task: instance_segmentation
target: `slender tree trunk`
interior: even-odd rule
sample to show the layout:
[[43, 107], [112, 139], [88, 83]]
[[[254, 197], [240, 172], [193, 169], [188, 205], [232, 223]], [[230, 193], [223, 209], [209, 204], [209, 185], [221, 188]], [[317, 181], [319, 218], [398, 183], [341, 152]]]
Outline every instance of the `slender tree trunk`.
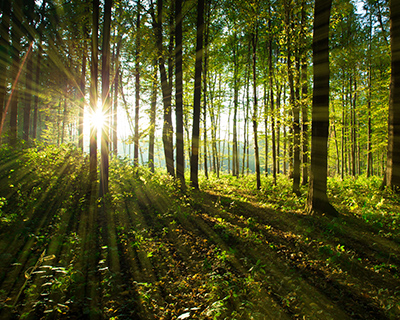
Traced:
[[[280, 130], [281, 132], [280, 127], [281, 127], [279, 117], [275, 117], [277, 118], [276, 139], [276, 151], [277, 157], [276, 161], [277, 173], [280, 173]], [[276, 107], [277, 105], [276, 109], [279, 114], [280, 110], [281, 89], [280, 85], [277, 84], [277, 88]]]
[[307, 206], [310, 212], [324, 213], [336, 216], [339, 215], [329, 202], [327, 196], [327, 162], [328, 152], [327, 145], [329, 125], [329, 79], [330, 75], [329, 62], [329, 23], [332, 0], [316, 0], [315, 5], [314, 23], [313, 46], [314, 78], [312, 121], [311, 159], [310, 174], [310, 179]]
[[31, 108], [32, 95], [33, 69], [33, 59], [32, 54], [28, 51], [27, 62], [26, 74], [25, 97], [24, 115], [23, 122], [23, 138], [27, 143], [29, 140], [29, 136]]
[[264, 87], [264, 113], [264, 122], [265, 146], [265, 171], [264, 173], [266, 177], [267, 177], [269, 173], [268, 170], [269, 163], [268, 160], [269, 149], [268, 132], [268, 97], [269, 99], [267, 92], [267, 84], [265, 81], [263, 85]]
[[201, 104], [201, 76], [202, 72], [203, 44], [204, 15], [204, 8], [205, 0], [198, 0], [197, 14], [197, 31], [196, 50], [195, 73], [194, 98], [193, 111], [192, 151], [191, 158], [190, 178], [191, 184], [195, 189], [199, 189], [198, 178], [199, 137], [200, 118]]
[[[274, 96], [273, 85], [274, 74], [272, 53], [273, 49], [272, 44], [272, 34], [269, 38], [268, 46], [268, 50], [269, 76], [270, 102], [271, 118], [271, 129], [272, 151], [272, 166], [273, 180], [273, 184], [276, 185], [277, 173], [277, 154], [276, 149], [277, 151], [276, 145], [275, 112]], [[268, 23], [270, 32], [271, 30], [271, 17]]]
[[110, 109], [111, 109], [109, 92], [110, 86], [110, 34], [111, 14], [112, 0], [105, 0], [104, 11], [103, 36], [102, 53], [102, 90], [103, 112], [105, 119], [102, 130], [101, 141], [101, 155], [100, 178], [100, 197], [102, 197], [108, 193], [109, 167], [109, 123]]
[[237, 35], [234, 31], [233, 40], [234, 38], [233, 51], [233, 71], [234, 83], [233, 87], [234, 93], [234, 98], [233, 105], [234, 103], [233, 122], [233, 138], [232, 159], [232, 175], [238, 177], [239, 175], [239, 166], [238, 147], [237, 124], [238, 99], [238, 93], [239, 89], [238, 78], [237, 43]]
[[137, 3], [137, 8], [136, 31], [136, 38], [135, 61], [135, 116], [134, 149], [134, 165], [136, 168], [139, 164], [139, 120], [140, 98], [140, 39], [141, 35], [140, 32], [141, 10], [140, 12], [141, 5], [139, 0]]
[[156, 115], [157, 93], [157, 62], [155, 59], [154, 64], [153, 72], [152, 87], [151, 105], [150, 114], [150, 120], [149, 141], [149, 165], [150, 171], [154, 173], [154, 145], [155, 135]]
[[[86, 70], [86, 63], [87, 49], [86, 42], [84, 39], [84, 43], [82, 51], [82, 63], [81, 68], [80, 89], [79, 95], [80, 99], [79, 115], [78, 132], [78, 146], [82, 151], [83, 149], [83, 126], [84, 120], [85, 94]], [[83, 34], [86, 35], [86, 27], [84, 26]]]
[[308, 67], [307, 62], [307, 50], [308, 50], [306, 37], [305, 32], [305, 26], [307, 22], [307, 1], [302, 1], [301, 22], [301, 29], [300, 38], [302, 43], [300, 45], [301, 50], [300, 55], [300, 60], [301, 68], [300, 72], [301, 92], [301, 101], [302, 131], [302, 180], [301, 184], [305, 186], [308, 182], [308, 164], [309, 160], [308, 153], [309, 136], [308, 121], [308, 80], [307, 71]]
[[372, 13], [370, 8], [369, 17], [369, 37], [368, 60], [368, 100], [367, 104], [368, 120], [368, 126], [367, 149], [367, 178], [374, 174], [373, 173], [372, 148], [372, 123], [371, 114], [372, 92], [372, 22], [373, 24], [372, 17]]
[[39, 39], [38, 46], [39, 48], [36, 62], [35, 79], [35, 91], [34, 104], [32, 132], [32, 138], [35, 139], [37, 138], [38, 118], [38, 115], [39, 97], [41, 89], [40, 83], [40, 79], [41, 61], [43, 53], [42, 42], [42, 37], [40, 34]]
[[[65, 136], [65, 132], [68, 120], [68, 111], [67, 98], [64, 98], [63, 109], [63, 114], [61, 132], [61, 143], [62, 145], [65, 141], [64, 142]], [[66, 87], [66, 96], [68, 96], [68, 90]]]
[[305, 56], [302, 63], [301, 75], [302, 77], [302, 155], [303, 157], [302, 162], [303, 166], [302, 179], [302, 185], [306, 185], [308, 182], [308, 164], [309, 160], [308, 151], [309, 140], [308, 115], [308, 97], [307, 64]]
[[113, 124], [112, 128], [113, 136], [112, 134], [113, 140], [113, 153], [115, 157], [118, 155], [118, 102], [119, 94], [118, 96], [119, 91], [119, 87], [120, 61], [120, 52], [121, 40], [119, 40], [117, 44], [116, 52], [115, 57], [115, 67], [114, 84], [114, 88], [113, 111]]
[[[20, 55], [21, 49], [22, 29], [21, 31], [22, 24], [21, 20], [23, 16], [22, 9], [23, 8], [21, 0], [15, 0], [13, 4], [12, 20], [11, 37], [11, 62], [12, 60], [11, 70], [12, 88], [10, 102], [10, 133], [9, 138], [11, 146], [15, 146], [17, 141], [18, 121], [19, 85], [18, 81], [20, 73]], [[7, 110], [3, 113], [6, 114]]]
[[242, 170], [242, 176], [244, 176], [244, 172], [246, 167], [245, 162], [246, 159], [249, 142], [248, 135], [248, 121], [249, 117], [250, 101], [250, 74], [249, 67], [247, 67], [246, 70], [245, 80], [246, 96], [246, 100], [244, 104], [245, 109], [244, 128], [244, 135], [243, 133], [244, 141], [243, 149]]
[[[98, 106], [97, 107], [98, 93], [98, 48], [99, 8], [99, 0], [93, 0], [92, 28], [91, 51], [91, 74], [90, 97], [91, 114], [96, 113]], [[92, 183], [96, 180], [97, 176], [97, 129], [95, 125], [91, 125], [90, 130], [90, 179]]]
[[[356, 110], [356, 99], [357, 95], [356, 93], [357, 85], [356, 87], [356, 82], [354, 79], [354, 95], [352, 96], [352, 100], [350, 101], [351, 105], [351, 137], [352, 141], [351, 146], [351, 155], [352, 163], [351, 161], [352, 168], [352, 176], [355, 177], [356, 175], [356, 140], [357, 142], [356, 135], [356, 114], [355, 116]], [[352, 90], [352, 88], [349, 89]]]
[[[204, 170], [206, 179], [210, 178], [209, 177], [208, 170], [208, 159], [207, 161], [208, 154], [208, 150], [207, 146], [208, 142], [207, 135], [207, 99], [206, 97], [207, 95], [205, 91], [204, 96], [203, 116], [203, 135], [204, 157]], [[204, 85], [205, 87], [206, 85], [206, 80], [203, 81]]]
[[341, 127], [341, 177], [342, 181], [344, 180], [344, 176], [346, 164], [345, 151], [346, 153], [345, 146], [345, 96], [344, 86], [342, 86], [342, 108]]
[[400, 5], [399, 1], [389, 0], [390, 12], [390, 28], [391, 60], [391, 68], [392, 66], [389, 108], [389, 134], [387, 162], [387, 186], [393, 189], [396, 193], [400, 193], [400, 110], [400, 41]]
[[261, 184], [260, 163], [259, 158], [258, 135], [258, 117], [257, 94], [257, 80], [256, 67], [256, 63], [257, 55], [256, 57], [257, 39], [257, 25], [255, 30], [252, 35], [252, 42], [253, 52], [252, 56], [253, 76], [253, 115], [252, 119], [253, 125], [254, 140], [255, 162], [256, 178], [257, 190], [261, 189]]
[[[340, 155], [338, 143], [336, 126], [334, 121], [333, 120], [332, 125], [333, 139], [335, 140], [336, 158], [336, 168], [337, 174], [340, 174]], [[334, 106], [332, 104], [332, 113], [335, 114]]]
[[7, 90], [7, 69], [10, 62], [9, 56], [10, 42], [9, 31], [10, 33], [10, 23], [11, 5], [11, 1], [2, 1], [1, 6], [2, 13], [2, 17], [0, 27], [0, 83], [0, 135], [1, 137], [5, 117], [4, 106], [5, 99]]
[[[162, 26], [162, 22], [163, 0], [157, 0], [157, 7], [158, 11], [157, 16], [157, 21], [153, 24], [155, 25], [157, 48], [159, 59], [159, 65], [164, 108], [163, 115], [163, 132], [162, 137], [164, 148], [164, 153], [166, 161], [166, 165], [168, 174], [174, 177], [175, 175], [174, 165], [173, 150], [173, 140], [172, 113], [172, 100], [171, 102], [172, 94], [172, 89], [171, 85], [168, 80], [166, 71], [165, 66], [165, 61], [163, 57], [163, 45]], [[155, 20], [154, 15], [152, 20], [156, 21]]]
[[175, 66], [176, 88], [176, 158], [176, 175], [180, 182], [181, 188], [185, 191], [185, 181], [184, 172], [185, 168], [184, 151], [184, 145], [183, 112], [183, 83], [182, 60], [182, 0], [175, 0], [175, 42], [176, 46], [175, 53]]

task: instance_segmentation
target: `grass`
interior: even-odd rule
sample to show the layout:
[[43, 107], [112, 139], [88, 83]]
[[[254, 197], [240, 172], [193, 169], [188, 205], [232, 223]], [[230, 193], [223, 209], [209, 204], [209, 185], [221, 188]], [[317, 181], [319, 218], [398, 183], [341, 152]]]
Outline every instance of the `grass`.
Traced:
[[305, 209], [307, 190], [302, 186], [300, 198], [292, 194], [290, 182], [283, 176], [279, 176], [277, 187], [269, 177], [263, 177], [261, 191], [256, 191], [254, 175], [237, 178], [226, 175], [200, 179], [200, 192], [189, 188], [184, 195], [175, 181], [161, 172], [151, 173], [145, 168], [134, 169], [127, 160], [113, 160], [110, 169], [110, 195], [99, 203], [88, 182], [88, 161], [72, 147], [46, 147], [17, 153], [0, 149], [0, 318], [5, 319], [314, 319], [397, 319], [400, 315], [400, 300], [399, 197], [388, 191], [379, 191], [379, 178], [329, 179], [329, 197], [340, 213], [340, 218], [307, 215]]

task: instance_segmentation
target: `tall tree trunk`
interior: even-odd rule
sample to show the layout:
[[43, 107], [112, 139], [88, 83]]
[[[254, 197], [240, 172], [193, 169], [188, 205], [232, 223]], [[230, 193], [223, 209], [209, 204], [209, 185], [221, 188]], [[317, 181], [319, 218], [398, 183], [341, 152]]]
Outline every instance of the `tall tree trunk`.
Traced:
[[307, 41], [305, 31], [305, 26], [307, 22], [307, 1], [304, 0], [302, 3], [301, 16], [301, 24], [300, 41], [302, 42], [300, 45], [301, 52], [300, 53], [300, 60], [301, 68], [300, 72], [301, 92], [301, 100], [300, 107], [301, 105], [302, 127], [302, 137], [301, 135], [302, 143], [302, 180], [301, 184], [305, 186], [308, 182], [308, 163], [309, 159], [308, 154], [309, 134], [308, 123], [308, 95], [307, 56]]
[[137, 8], [136, 31], [136, 38], [135, 61], [135, 116], [134, 149], [134, 166], [137, 167], [139, 163], [139, 120], [140, 98], [140, 40], [140, 36], [141, 38], [140, 32], [141, 10], [140, 12], [141, 5], [139, 0], [137, 3]]
[[184, 139], [183, 116], [183, 82], [182, 59], [182, 0], [175, 0], [175, 46], [176, 44], [175, 53], [175, 66], [176, 88], [176, 158], [176, 175], [179, 181], [180, 181], [181, 189], [185, 190], [185, 181], [184, 172], [185, 168], [184, 151]]
[[[243, 105], [245, 109], [243, 137], [244, 137], [243, 153], [242, 164], [242, 176], [244, 176], [244, 172], [246, 167], [245, 162], [249, 143], [248, 132], [249, 108], [250, 110], [250, 74], [249, 67], [246, 68], [245, 81], [245, 90], [246, 100], [244, 104], [243, 102]], [[248, 169], [248, 164], [247, 167]]]
[[256, 186], [258, 190], [261, 189], [261, 184], [260, 163], [259, 158], [258, 135], [258, 117], [257, 94], [257, 80], [256, 67], [256, 63], [257, 55], [256, 57], [257, 40], [257, 36], [258, 30], [256, 25], [255, 30], [252, 34], [252, 43], [253, 51], [252, 56], [253, 78], [253, 115], [252, 120], [253, 124], [254, 142], [255, 159], [256, 181]]
[[400, 110], [400, 33], [400, 4], [398, 1], [390, 0], [390, 28], [391, 60], [391, 68], [392, 66], [389, 108], [389, 134], [387, 162], [387, 185], [396, 192], [400, 192]]
[[[355, 116], [356, 110], [356, 99], [357, 95], [356, 90], [357, 86], [356, 85], [356, 80], [354, 80], [354, 93], [351, 100], [350, 99], [351, 113], [351, 117], [350, 122], [351, 120], [351, 127], [350, 125], [351, 131], [351, 141], [352, 139], [351, 148], [351, 164], [352, 176], [355, 177], [356, 175], [356, 123], [356, 114]], [[353, 88], [350, 87], [351, 92]]]
[[113, 111], [112, 113], [113, 117], [113, 123], [112, 128], [113, 136], [112, 134], [113, 140], [113, 153], [115, 157], [118, 155], [118, 98], [119, 89], [120, 59], [120, 53], [121, 39], [120, 39], [117, 44], [116, 52], [115, 57], [115, 67], [114, 84], [114, 88]]
[[328, 152], [327, 145], [329, 125], [329, 79], [330, 75], [329, 60], [329, 23], [332, 0], [315, 0], [313, 46], [314, 82], [313, 97], [312, 123], [311, 159], [310, 174], [310, 178], [307, 205], [310, 212], [325, 213], [331, 215], [337, 216], [338, 214], [334, 207], [329, 203], [327, 195], [327, 162]]
[[341, 127], [342, 127], [341, 132], [341, 179], [343, 182], [344, 178], [345, 171], [346, 165], [346, 159], [345, 152], [346, 154], [345, 143], [345, 97], [345, 93], [344, 84], [342, 87], [342, 108]]
[[[271, 121], [271, 129], [272, 151], [272, 166], [273, 180], [273, 184], [276, 185], [277, 173], [277, 158], [276, 151], [275, 118], [275, 112], [274, 97], [273, 84], [274, 74], [272, 53], [273, 49], [272, 42], [272, 35], [270, 34], [268, 42], [268, 71], [269, 79], [270, 99]], [[271, 16], [268, 23], [270, 33], [272, 29], [271, 24]]]
[[268, 170], [269, 165], [268, 158], [269, 150], [268, 131], [268, 97], [269, 99], [267, 92], [267, 84], [265, 80], [263, 85], [264, 89], [264, 94], [263, 98], [264, 108], [264, 120], [265, 148], [265, 176], [267, 177], [269, 173]]
[[[300, 135], [299, 112], [299, 101], [295, 98], [294, 77], [294, 68], [292, 65], [292, 53], [295, 49], [292, 43], [294, 40], [292, 36], [292, 31], [294, 28], [294, 23], [291, 10], [292, 3], [284, 0], [285, 8], [285, 19], [288, 49], [287, 54], [287, 63], [289, 86], [290, 93], [289, 96], [289, 102], [291, 110], [290, 117], [292, 120], [290, 126], [289, 157], [289, 176], [293, 178], [292, 192], [299, 196], [300, 192], [299, 187], [300, 185]], [[296, 53], [296, 60], [298, 63], [298, 56]]]
[[9, 56], [10, 42], [9, 36], [10, 28], [11, 1], [2, 1], [1, 6], [2, 13], [2, 17], [0, 27], [0, 90], [0, 135], [1, 137], [5, 117], [4, 106], [5, 99], [7, 90], [7, 79], [6, 75], [8, 66], [10, 62]]
[[164, 111], [163, 112], [163, 132], [162, 137], [164, 148], [164, 153], [166, 161], [166, 165], [168, 174], [174, 177], [175, 175], [174, 165], [173, 150], [173, 132], [171, 110], [172, 87], [168, 80], [166, 71], [165, 66], [165, 61], [163, 55], [163, 47], [162, 24], [163, 0], [157, 0], [157, 21], [156, 21], [153, 13], [153, 20], [155, 28], [157, 47], [157, 51], [159, 58], [159, 66], [160, 72]]
[[198, 165], [199, 137], [200, 116], [201, 106], [201, 79], [202, 69], [203, 47], [203, 40], [204, 18], [204, 10], [205, 0], [198, 0], [197, 14], [197, 31], [196, 50], [195, 73], [194, 98], [193, 111], [192, 151], [191, 158], [190, 178], [191, 184], [195, 189], [199, 189], [198, 178]]
[[370, 7], [369, 12], [369, 27], [368, 50], [368, 93], [367, 108], [368, 124], [367, 147], [367, 177], [373, 176], [372, 159], [372, 123], [371, 114], [372, 92], [372, 22], [373, 24], [372, 17], [372, 11]]
[[308, 182], [308, 163], [309, 159], [308, 154], [309, 134], [308, 121], [308, 95], [307, 64], [306, 57], [303, 57], [302, 65], [301, 69], [302, 95], [302, 185], [306, 185]]
[[238, 82], [238, 73], [237, 40], [237, 35], [235, 31], [233, 37], [234, 38], [233, 51], [233, 65], [234, 89], [233, 87], [234, 93], [234, 99], [233, 103], [234, 103], [233, 126], [233, 140], [232, 161], [232, 175], [238, 177], [239, 175], [239, 165], [238, 148], [237, 125], [238, 98], [239, 85]]
[[207, 161], [208, 154], [208, 150], [207, 146], [208, 142], [207, 137], [207, 98], [206, 85], [207, 81], [206, 79], [206, 75], [204, 75], [204, 79], [203, 84], [205, 88], [204, 91], [204, 97], [203, 116], [203, 139], [204, 153], [203, 157], [204, 161], [204, 170], [206, 179], [210, 178], [209, 177], [208, 170], [208, 159]]
[[[86, 62], [87, 50], [86, 41], [84, 40], [83, 39], [84, 43], [82, 53], [81, 77], [80, 80], [80, 90], [79, 94], [80, 98], [79, 117], [78, 130], [78, 146], [82, 151], [83, 149], [83, 130], [85, 99], [85, 93], [86, 71]], [[84, 26], [83, 34], [86, 36], [86, 26]]]
[[208, 56], [209, 34], [209, 30], [210, 16], [211, 10], [210, 5], [206, 2], [206, 16], [207, 18], [205, 26], [205, 33], [204, 56], [204, 61], [203, 84], [203, 136], [204, 142], [203, 140], [204, 150], [204, 168], [205, 176], [208, 180], [208, 173], [207, 150], [207, 105], [208, 101], [207, 97], [208, 93], [207, 81], [208, 77]]
[[33, 73], [33, 58], [31, 52], [28, 52], [27, 61], [26, 75], [25, 94], [25, 104], [24, 108], [23, 127], [23, 138], [27, 143], [29, 140], [29, 136], [30, 122], [32, 95]]
[[153, 76], [152, 81], [152, 92], [151, 99], [150, 118], [149, 141], [149, 156], [148, 154], [149, 162], [149, 166], [150, 170], [154, 173], [154, 147], [156, 118], [156, 114], [157, 94], [157, 62], [158, 61], [154, 60]]
[[[10, 103], [10, 134], [9, 138], [11, 146], [15, 146], [17, 141], [18, 121], [19, 86], [18, 80], [20, 73], [19, 71], [21, 67], [20, 64], [21, 40], [22, 38], [22, 30], [21, 30], [23, 21], [21, 21], [23, 16], [22, 9], [23, 8], [21, 0], [15, 0], [13, 4], [12, 18], [11, 39], [12, 46], [11, 47], [11, 62], [12, 60], [11, 71], [12, 87]], [[3, 113], [6, 114], [7, 110]]]
[[[65, 131], [68, 120], [68, 113], [67, 98], [65, 98], [64, 97], [63, 110], [63, 114], [61, 132], [61, 143], [62, 145], [65, 141], [64, 142], [65, 135]], [[67, 97], [68, 95], [68, 88], [66, 88], [65, 95]]]
[[[281, 127], [279, 117], [276, 117], [277, 124], [276, 133], [276, 151], [277, 157], [276, 161], [277, 173], [280, 173], [280, 127]], [[276, 109], [279, 114], [280, 110], [281, 100], [281, 87], [278, 83], [277, 86], [277, 90], [276, 105]]]
[[100, 197], [102, 197], [108, 193], [109, 165], [109, 118], [111, 109], [109, 92], [110, 86], [110, 34], [111, 14], [112, 0], [105, 0], [104, 9], [103, 35], [102, 52], [102, 96], [103, 114], [105, 118], [104, 124], [102, 128], [101, 143], [101, 155], [100, 178]]
[[[90, 94], [90, 98], [91, 114], [95, 114], [98, 108], [97, 104], [98, 96], [98, 45], [99, 13], [99, 0], [93, 0], [92, 25], [91, 53], [91, 75]], [[91, 125], [90, 128], [90, 179], [92, 183], [97, 179], [97, 129], [95, 125]]]
[[34, 104], [33, 119], [32, 138], [35, 139], [37, 138], [38, 120], [38, 111], [39, 103], [40, 87], [41, 89], [40, 82], [41, 61], [43, 53], [43, 52], [41, 36], [38, 37], [40, 37], [38, 54], [36, 62], [36, 68], [35, 73], [36, 71], [35, 80], [35, 87], [36, 85], [35, 91]]

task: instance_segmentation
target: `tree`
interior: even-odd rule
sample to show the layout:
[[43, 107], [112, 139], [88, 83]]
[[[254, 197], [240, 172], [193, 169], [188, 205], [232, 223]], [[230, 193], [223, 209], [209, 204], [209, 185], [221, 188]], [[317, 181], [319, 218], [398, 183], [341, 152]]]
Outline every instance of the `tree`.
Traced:
[[6, 95], [6, 84], [7, 82], [6, 71], [9, 64], [9, 55], [8, 53], [10, 45], [9, 40], [10, 23], [11, 5], [11, 1], [2, 1], [1, 6], [2, 13], [2, 17], [0, 27], [0, 82], [0, 135], [1, 137], [4, 122], [5, 118], [5, 112], [3, 112], [4, 103]]
[[258, 190], [261, 189], [261, 184], [260, 163], [259, 157], [258, 134], [258, 122], [257, 115], [258, 111], [257, 96], [257, 78], [256, 67], [257, 57], [256, 53], [258, 38], [258, 27], [256, 23], [251, 35], [252, 47], [252, 57], [253, 79], [253, 112], [252, 121], [253, 125], [254, 145], [256, 173], [256, 186]]
[[134, 145], [134, 166], [138, 166], [139, 162], [139, 120], [140, 98], [140, 40], [141, 34], [140, 36], [141, 14], [140, 9], [141, 7], [140, 0], [138, 0], [137, 5], [136, 33], [136, 39], [135, 62], [135, 122]]
[[109, 122], [111, 105], [110, 107], [110, 93], [109, 95], [110, 87], [110, 34], [111, 16], [112, 0], [105, 0], [104, 9], [103, 35], [102, 52], [102, 108], [104, 119], [104, 124], [102, 128], [101, 141], [101, 152], [100, 175], [100, 197], [101, 197], [108, 193], [109, 163]]
[[388, 150], [387, 161], [386, 184], [396, 192], [400, 193], [400, 90], [400, 11], [400, 5], [399, 1], [389, 0], [390, 10], [390, 26], [391, 64], [391, 82], [390, 89], [389, 112], [389, 131]]
[[327, 146], [329, 123], [329, 79], [330, 75], [329, 60], [329, 25], [332, 0], [315, 0], [313, 42], [313, 51], [314, 79], [312, 112], [312, 127], [311, 156], [310, 177], [307, 203], [309, 212], [324, 213], [331, 215], [338, 215], [337, 211], [329, 202], [327, 195]]
[[[91, 114], [95, 114], [97, 110], [98, 88], [98, 46], [99, 6], [99, 0], [92, 0], [92, 11], [93, 9], [92, 18], [92, 28], [91, 51], [91, 72], [90, 95], [90, 100]], [[91, 125], [90, 130], [90, 179], [93, 183], [96, 179], [97, 173], [97, 130], [95, 125]]]
[[269, 8], [268, 30], [269, 34], [268, 41], [268, 67], [269, 89], [270, 91], [269, 96], [270, 100], [271, 122], [271, 128], [272, 150], [272, 164], [273, 184], [276, 185], [277, 180], [277, 166], [276, 137], [275, 132], [276, 134], [275, 123], [275, 109], [274, 98], [273, 81], [274, 77], [273, 58], [273, 52], [272, 29], [271, 22], [272, 18], [271, 15], [271, 11]]
[[150, 171], [154, 173], [154, 147], [156, 119], [156, 115], [157, 93], [157, 62], [155, 59], [153, 62], [152, 86], [151, 98], [150, 117], [149, 140], [149, 148], [148, 153], [149, 165]]
[[203, 47], [203, 40], [204, 18], [204, 10], [205, 0], [198, 0], [197, 11], [197, 20], [196, 29], [197, 31], [195, 69], [194, 100], [193, 109], [193, 118], [192, 141], [192, 151], [190, 165], [190, 178], [191, 184], [195, 189], [199, 189], [198, 178], [199, 145], [200, 114], [201, 108], [201, 79], [202, 69]]
[[168, 80], [165, 66], [165, 62], [163, 50], [163, 37], [162, 26], [163, 4], [163, 0], [157, 0], [157, 19], [156, 19], [152, 5], [150, 13], [152, 15], [153, 23], [153, 27], [155, 34], [157, 49], [158, 61], [160, 73], [163, 102], [164, 111], [163, 118], [163, 136], [162, 136], [164, 147], [164, 153], [168, 175], [175, 176], [173, 153], [173, 131], [171, 111], [172, 105], [172, 84]]
[[83, 38], [82, 52], [82, 56], [81, 75], [79, 87], [80, 87], [79, 93], [80, 101], [79, 115], [78, 126], [78, 145], [81, 150], [83, 150], [83, 130], [85, 99], [85, 88], [86, 80], [87, 48], [87, 44], [86, 40], [88, 35], [87, 25], [86, 20], [82, 27], [82, 31], [84, 39]]
[[176, 175], [180, 182], [182, 190], [185, 188], [184, 168], [185, 170], [184, 159], [184, 154], [183, 109], [183, 85], [182, 62], [182, 0], [175, 0], [175, 46], [176, 44], [175, 53], [175, 66], [176, 88]]
[[10, 101], [10, 134], [9, 138], [10, 142], [10, 145], [15, 146], [17, 142], [17, 135], [18, 113], [19, 91], [19, 82], [18, 82], [20, 74], [20, 58], [22, 34], [22, 18], [23, 16], [22, 11], [23, 5], [21, 0], [15, 0], [13, 3], [12, 17], [11, 40], [12, 47], [11, 48], [11, 80], [12, 85]]

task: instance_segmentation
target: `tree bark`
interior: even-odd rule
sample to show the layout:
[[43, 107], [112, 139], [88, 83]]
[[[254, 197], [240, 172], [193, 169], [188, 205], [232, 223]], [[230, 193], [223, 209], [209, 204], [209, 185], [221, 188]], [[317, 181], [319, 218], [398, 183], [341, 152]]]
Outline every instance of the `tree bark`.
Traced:
[[2, 17], [0, 27], [0, 75], [1, 73], [0, 80], [0, 137], [2, 133], [5, 116], [4, 104], [7, 90], [7, 69], [10, 62], [9, 56], [10, 42], [10, 35], [9, 37], [10, 28], [11, 1], [2, 1]]
[[[268, 67], [269, 81], [270, 99], [271, 121], [271, 129], [272, 151], [272, 164], [273, 184], [276, 185], [277, 173], [277, 159], [276, 151], [275, 118], [275, 108], [274, 99], [273, 82], [274, 76], [273, 61], [273, 57], [272, 53], [273, 49], [272, 42], [272, 35], [270, 34], [268, 42]], [[272, 29], [271, 24], [271, 17], [268, 22], [268, 26], [270, 33]]]
[[[99, 12], [99, 0], [93, 0], [92, 25], [91, 53], [91, 73], [90, 96], [90, 109], [91, 114], [96, 113], [98, 106], [97, 107], [98, 93], [98, 44]], [[92, 125], [90, 127], [90, 179], [92, 183], [96, 180], [97, 176], [97, 130], [96, 126]]]
[[182, 59], [182, 0], [175, 0], [175, 46], [176, 44], [175, 53], [175, 66], [176, 88], [176, 97], [175, 95], [176, 103], [176, 175], [180, 183], [181, 189], [185, 190], [185, 181], [184, 172], [185, 168], [184, 151], [184, 139], [183, 116], [183, 82]]
[[[11, 15], [12, 19], [11, 40], [12, 45], [11, 50], [11, 70], [12, 88], [10, 102], [10, 133], [9, 140], [11, 146], [15, 146], [17, 142], [17, 129], [18, 120], [19, 86], [18, 81], [20, 73], [20, 53], [21, 49], [22, 29], [22, 21], [21, 20], [23, 16], [22, 9], [22, 0], [15, 0], [13, 4], [13, 10]], [[7, 110], [5, 110], [6, 115]]]
[[100, 197], [102, 197], [108, 193], [109, 167], [109, 128], [110, 106], [110, 97], [109, 93], [110, 85], [110, 36], [111, 14], [112, 0], [105, 0], [104, 9], [103, 35], [102, 52], [102, 97], [103, 113], [105, 120], [102, 128], [101, 141], [101, 152], [100, 175]]
[[[78, 146], [82, 151], [83, 149], [83, 130], [85, 99], [85, 93], [86, 71], [86, 58], [87, 54], [86, 52], [87, 50], [86, 41], [84, 38], [84, 44], [82, 50], [82, 62], [81, 69], [80, 90], [79, 94], [80, 98], [79, 118], [78, 129]], [[84, 26], [83, 33], [85, 37], [86, 35], [86, 26]]]
[[197, 26], [196, 24], [197, 31], [196, 50], [195, 73], [194, 98], [193, 111], [192, 147], [190, 177], [191, 184], [195, 189], [199, 189], [198, 179], [199, 135], [200, 118], [201, 104], [201, 79], [202, 69], [203, 47], [203, 40], [204, 18], [204, 10], [205, 0], [198, 0], [197, 13], [198, 11], [197, 20]]
[[339, 213], [329, 202], [327, 195], [327, 161], [328, 151], [327, 146], [329, 123], [329, 79], [330, 75], [329, 62], [329, 23], [332, 0], [316, 0], [315, 5], [314, 22], [313, 45], [314, 80], [313, 99], [312, 122], [311, 160], [309, 189], [307, 203], [309, 212], [324, 213], [335, 216]]
[[173, 153], [173, 132], [171, 110], [172, 87], [168, 80], [166, 71], [165, 66], [165, 61], [163, 55], [163, 47], [162, 24], [163, 0], [157, 0], [157, 19], [156, 21], [153, 13], [153, 24], [155, 28], [155, 31], [159, 64], [164, 109], [163, 114], [163, 132], [162, 137], [164, 148], [164, 153], [166, 161], [166, 165], [168, 174], [174, 177], [175, 175]]
[[238, 97], [239, 86], [238, 79], [238, 61], [237, 39], [237, 35], [234, 31], [233, 38], [234, 41], [233, 46], [233, 65], [234, 89], [233, 87], [234, 93], [234, 99], [233, 104], [234, 102], [233, 125], [233, 140], [232, 161], [232, 175], [238, 177], [239, 175], [239, 164], [238, 149], [237, 126]]
[[118, 107], [119, 89], [120, 60], [120, 55], [121, 39], [119, 39], [116, 50], [115, 59], [115, 64], [114, 87], [114, 91], [113, 110], [112, 115], [113, 113], [113, 122], [112, 129], [113, 135], [112, 133], [113, 141], [113, 153], [115, 157], [118, 155]]
[[23, 115], [23, 139], [27, 142], [29, 141], [29, 137], [31, 108], [32, 96], [33, 68], [33, 59], [30, 49], [27, 54], [26, 78], [25, 91], [25, 103]]
[[261, 183], [260, 164], [259, 158], [258, 135], [258, 114], [257, 91], [257, 83], [256, 64], [257, 54], [256, 56], [257, 40], [257, 34], [258, 30], [256, 25], [255, 30], [252, 34], [252, 45], [253, 51], [252, 56], [253, 78], [253, 115], [252, 119], [253, 125], [254, 143], [255, 159], [256, 183], [257, 190], [261, 189]]
[[150, 114], [150, 118], [149, 141], [149, 154], [148, 156], [149, 160], [149, 166], [150, 170], [154, 173], [154, 145], [155, 135], [156, 115], [157, 93], [157, 62], [155, 59], [154, 64], [153, 74], [152, 85], [151, 105]]
[[387, 164], [387, 185], [398, 194], [400, 191], [400, 112], [400, 35], [400, 2], [392, 0], [390, 2], [390, 26], [391, 59], [391, 67], [392, 67], [390, 92], [389, 111], [389, 134]]
[[134, 157], [133, 162], [135, 167], [137, 167], [139, 163], [139, 121], [140, 99], [140, 41], [140, 27], [141, 15], [140, 11], [141, 5], [139, 0], [137, 3], [137, 8], [136, 31], [136, 38], [135, 61], [135, 118], [134, 141]]

